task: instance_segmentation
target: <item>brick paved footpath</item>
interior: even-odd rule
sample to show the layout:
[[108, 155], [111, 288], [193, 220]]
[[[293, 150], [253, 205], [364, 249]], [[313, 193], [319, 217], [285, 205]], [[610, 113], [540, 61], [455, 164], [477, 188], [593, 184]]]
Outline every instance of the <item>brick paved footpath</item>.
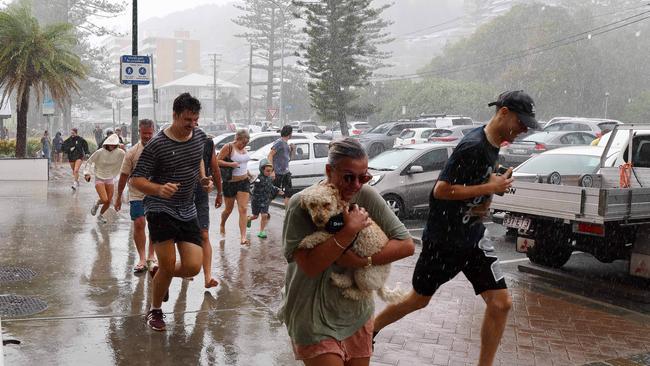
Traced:
[[[650, 352], [650, 316], [630, 312], [611, 306], [603, 305], [564, 293], [530, 285], [513, 276], [507, 278], [513, 300], [513, 305], [498, 353], [495, 365], [582, 365], [595, 362], [591, 365], [650, 365], [648, 355], [638, 355]], [[378, 335], [372, 366], [402, 365], [476, 365], [480, 347], [480, 331], [485, 305], [480, 296], [475, 296], [471, 285], [461, 273], [453, 280], [443, 286], [434, 296], [428, 307], [412, 314], [386, 328]], [[402, 287], [410, 287], [410, 279], [418, 253], [416, 255], [393, 265], [390, 282], [400, 281]], [[385, 306], [378, 302], [378, 310]], [[616, 358], [625, 358], [625, 360], [611, 360]]]

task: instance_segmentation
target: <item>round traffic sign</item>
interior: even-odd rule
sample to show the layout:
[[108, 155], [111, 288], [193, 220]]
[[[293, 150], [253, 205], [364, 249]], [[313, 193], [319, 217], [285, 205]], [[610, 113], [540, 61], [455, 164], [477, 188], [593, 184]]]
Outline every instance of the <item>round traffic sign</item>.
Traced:
[[133, 74], [133, 68], [131, 67], [126, 67], [125, 72], [128, 76], [129, 75]]
[[140, 67], [138, 71], [141, 76], [142, 76], [146, 75], [147, 71], [145, 67]]

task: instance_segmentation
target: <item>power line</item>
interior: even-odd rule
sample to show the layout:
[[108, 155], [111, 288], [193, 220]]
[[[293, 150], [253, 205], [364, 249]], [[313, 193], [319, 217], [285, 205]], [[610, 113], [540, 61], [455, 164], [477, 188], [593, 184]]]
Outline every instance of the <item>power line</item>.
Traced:
[[557, 40], [527, 49], [503, 55], [494, 60], [472, 63], [456, 69], [435, 70], [419, 73], [403, 74], [390, 77], [374, 79], [378, 81], [401, 80], [419, 78], [425, 75], [442, 75], [454, 73], [478, 66], [491, 66], [491, 65], [518, 59], [547, 51], [597, 36], [637, 23], [650, 18], [649, 16], [634, 20], [628, 22], [609, 29], [604, 29], [612, 26], [638, 17], [645, 14], [650, 13], [650, 11], [646, 11], [630, 17], [601, 26]]

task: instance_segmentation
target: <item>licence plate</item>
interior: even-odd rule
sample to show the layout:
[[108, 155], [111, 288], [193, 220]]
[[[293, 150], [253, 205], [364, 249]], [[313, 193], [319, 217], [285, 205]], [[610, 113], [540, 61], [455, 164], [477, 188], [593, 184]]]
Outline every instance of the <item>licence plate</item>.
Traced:
[[527, 150], [523, 149], [514, 149], [511, 151], [515, 154], [526, 154], [527, 152]]
[[527, 230], [530, 228], [531, 223], [531, 219], [529, 218], [514, 216], [507, 214], [506, 214], [503, 220], [503, 226], [505, 226], [511, 228]]

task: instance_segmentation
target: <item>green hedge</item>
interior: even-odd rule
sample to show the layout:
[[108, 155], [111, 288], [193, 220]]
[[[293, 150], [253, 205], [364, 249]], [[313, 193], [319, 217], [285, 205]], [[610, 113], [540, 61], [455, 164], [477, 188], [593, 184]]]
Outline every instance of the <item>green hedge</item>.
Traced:
[[[0, 140], [0, 158], [11, 158], [15, 157], [15, 153], [16, 139], [8, 139], [6, 140]], [[38, 153], [41, 149], [40, 138], [29, 138], [27, 142], [27, 158], [40, 157]], [[90, 139], [86, 139], [91, 155], [96, 149], [96, 145], [95, 141]]]
[[[15, 157], [16, 139], [8, 139], [6, 140], [0, 140], [0, 157]], [[41, 150], [41, 146], [40, 139], [30, 138], [27, 142], [27, 157], [37, 157], [37, 151]]]

